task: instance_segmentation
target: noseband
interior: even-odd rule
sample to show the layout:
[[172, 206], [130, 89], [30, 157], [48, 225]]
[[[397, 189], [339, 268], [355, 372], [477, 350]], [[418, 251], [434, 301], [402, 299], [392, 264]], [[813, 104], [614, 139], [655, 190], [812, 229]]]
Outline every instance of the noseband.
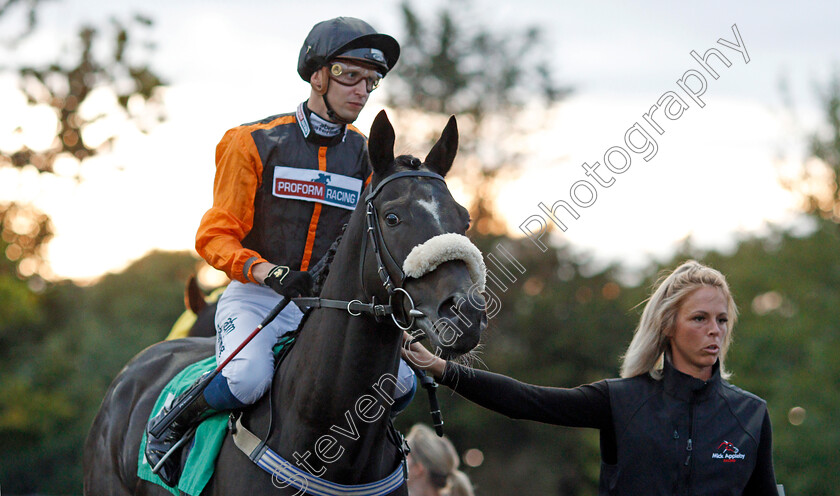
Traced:
[[[446, 181], [441, 175], [426, 171], [403, 171], [391, 175], [382, 180], [365, 198], [366, 235], [362, 240], [362, 257], [360, 258], [359, 275], [364, 293], [368, 294], [365, 285], [364, 266], [367, 255], [367, 244], [369, 239], [377, 264], [377, 272], [388, 295], [388, 305], [377, 304], [375, 296], [371, 296], [371, 303], [364, 303], [359, 300], [343, 301], [320, 298], [295, 298], [296, 305], [317, 308], [334, 308], [345, 309], [352, 315], [357, 316], [363, 313], [372, 314], [378, 321], [384, 316], [390, 315], [396, 326], [403, 331], [409, 331], [414, 323], [416, 312], [414, 302], [409, 293], [402, 287], [406, 276], [401, 266], [396, 262], [388, 249], [381, 231], [377, 211], [373, 201], [388, 183], [403, 177], [428, 177], [442, 181]], [[407, 316], [400, 310], [395, 311], [400, 297], [407, 299], [410, 307]], [[392, 279], [389, 264], [396, 276]]]

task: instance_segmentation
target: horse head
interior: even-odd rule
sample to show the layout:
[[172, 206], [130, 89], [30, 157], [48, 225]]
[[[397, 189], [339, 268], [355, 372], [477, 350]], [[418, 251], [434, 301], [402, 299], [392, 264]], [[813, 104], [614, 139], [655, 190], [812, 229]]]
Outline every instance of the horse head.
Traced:
[[458, 132], [455, 117], [451, 117], [437, 142], [423, 161], [408, 155], [394, 156], [395, 132], [383, 110], [377, 116], [370, 130], [369, 147], [373, 176], [365, 197], [370, 241], [363, 256], [365, 271], [362, 283], [368, 288], [378, 287], [379, 298], [391, 300], [396, 325], [412, 334], [428, 336], [431, 346], [445, 358], [453, 358], [468, 352], [476, 346], [487, 323], [484, 298], [485, 268], [481, 253], [465, 235], [470, 223], [469, 212], [454, 200], [443, 179], [452, 166], [458, 146]]

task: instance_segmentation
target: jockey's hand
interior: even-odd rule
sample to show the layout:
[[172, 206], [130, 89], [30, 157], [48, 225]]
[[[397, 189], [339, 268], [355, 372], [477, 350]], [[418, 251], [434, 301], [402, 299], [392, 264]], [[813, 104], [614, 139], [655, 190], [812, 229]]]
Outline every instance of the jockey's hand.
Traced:
[[264, 278], [264, 284], [270, 287], [279, 294], [289, 299], [300, 296], [311, 296], [314, 281], [311, 275], [305, 271], [294, 271], [285, 266], [278, 265], [273, 267]]

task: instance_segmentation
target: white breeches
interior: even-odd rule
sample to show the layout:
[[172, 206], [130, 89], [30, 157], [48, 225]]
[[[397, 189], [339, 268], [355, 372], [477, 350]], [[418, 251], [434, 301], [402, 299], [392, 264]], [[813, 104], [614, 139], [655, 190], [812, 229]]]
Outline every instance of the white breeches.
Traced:
[[[222, 370], [222, 374], [227, 380], [232, 394], [244, 404], [254, 404], [267, 390], [273, 377], [274, 359], [272, 348], [282, 334], [297, 328], [303, 314], [295, 304], [289, 304], [275, 319], [258, 333]], [[224, 292], [219, 300], [215, 318], [216, 334], [216, 358], [218, 364], [224, 361], [256, 328], [270, 311], [281, 301], [282, 297], [270, 288], [233, 281]]]

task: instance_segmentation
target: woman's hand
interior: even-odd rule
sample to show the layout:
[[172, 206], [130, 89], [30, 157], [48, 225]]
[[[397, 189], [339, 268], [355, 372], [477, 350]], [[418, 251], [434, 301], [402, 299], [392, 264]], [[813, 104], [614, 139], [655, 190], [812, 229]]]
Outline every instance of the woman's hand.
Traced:
[[446, 365], [446, 361], [439, 357], [434, 355], [418, 342], [411, 343], [413, 337], [404, 331], [403, 344], [401, 351], [403, 358], [411, 365], [432, 374], [435, 379], [440, 379], [443, 375]]

